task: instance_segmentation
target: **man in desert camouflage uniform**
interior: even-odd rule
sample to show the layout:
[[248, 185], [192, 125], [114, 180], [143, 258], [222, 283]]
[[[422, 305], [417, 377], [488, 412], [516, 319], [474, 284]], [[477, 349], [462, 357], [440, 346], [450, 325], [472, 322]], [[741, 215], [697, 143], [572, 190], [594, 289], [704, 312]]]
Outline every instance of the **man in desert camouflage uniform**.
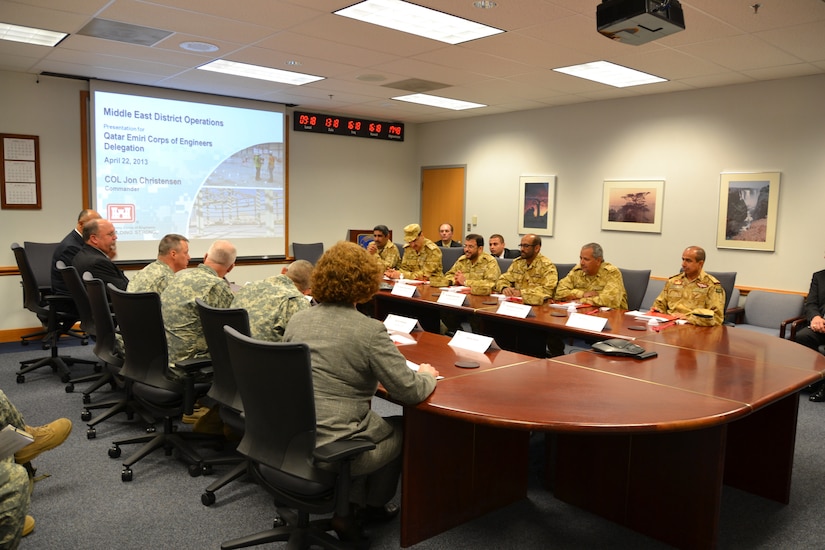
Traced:
[[397, 247], [393, 242], [389, 241], [389, 228], [384, 225], [376, 225], [373, 230], [373, 235], [374, 239], [367, 247], [367, 252], [377, 257], [377, 258], [383, 266], [385, 270], [390, 269], [399, 269], [401, 262], [401, 257]]
[[604, 262], [602, 247], [596, 243], [590, 243], [583, 246], [580, 253], [580, 262], [558, 283], [555, 296], [558, 301], [576, 301], [580, 303], [613, 308], [628, 309], [627, 295], [623, 282], [621, 271], [610, 263]]
[[281, 342], [289, 319], [295, 312], [311, 307], [307, 296], [310, 291], [310, 278], [313, 268], [313, 264], [305, 260], [297, 260], [289, 265], [282, 273], [244, 286], [236, 292], [231, 307], [245, 309], [249, 317], [251, 336], [256, 339], [277, 342]]
[[[468, 234], [465, 238], [463, 247], [464, 253], [455, 263], [445, 275], [445, 284], [465, 286], [469, 287], [472, 294], [481, 295], [486, 295], [490, 294], [501, 273], [498, 263], [494, 257], [484, 251], [484, 238], [478, 234]], [[478, 328], [475, 316], [470, 316], [451, 311], [446, 311], [441, 314], [441, 319], [447, 330], [447, 334], [454, 333], [466, 319], [476, 333]]]
[[724, 317], [725, 291], [717, 279], [703, 271], [706, 255], [704, 250], [697, 246], [689, 246], [682, 254], [682, 272], [668, 279], [664, 288], [653, 304], [652, 310], [667, 314], [686, 321], [697, 326], [716, 326], [722, 324]]
[[521, 297], [525, 304], [534, 305], [540, 305], [554, 296], [558, 278], [557, 269], [551, 261], [540, 253], [541, 247], [541, 238], [534, 234], [528, 234], [522, 237], [520, 247], [521, 254], [519, 258], [514, 259], [507, 271], [500, 276], [495, 286], [496, 290], [509, 297]]
[[153, 292], [161, 294], [175, 274], [187, 267], [190, 259], [189, 250], [189, 242], [186, 237], [176, 234], [169, 234], [160, 239], [157, 260], [147, 265], [133, 276], [127, 287], [128, 292]]
[[[173, 363], [183, 360], [210, 356], [208, 350], [195, 302], [196, 297], [202, 299], [207, 305], [218, 308], [229, 308], [234, 298], [228, 282], [223, 277], [233, 269], [237, 251], [229, 241], [219, 240], [213, 243], [204, 257], [203, 263], [194, 268], [183, 270], [176, 274], [161, 295], [162, 310], [168, 345], [170, 373], [174, 377], [181, 377], [183, 373], [177, 373]], [[210, 378], [198, 375], [197, 379], [201, 380]]]
[[402, 275], [407, 279], [429, 280], [438, 277], [443, 277], [442, 254], [438, 246], [430, 240], [421, 235], [421, 227], [417, 224], [408, 224], [404, 229], [405, 250], [400, 269], [388, 269], [385, 274], [390, 278], [397, 279]]

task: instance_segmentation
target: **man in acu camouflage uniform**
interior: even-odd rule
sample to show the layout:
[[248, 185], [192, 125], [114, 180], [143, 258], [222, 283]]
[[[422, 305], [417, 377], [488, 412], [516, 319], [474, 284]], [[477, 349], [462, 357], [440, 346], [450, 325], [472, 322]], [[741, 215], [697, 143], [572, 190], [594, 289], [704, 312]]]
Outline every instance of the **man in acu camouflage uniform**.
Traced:
[[627, 295], [623, 282], [621, 271], [610, 263], [604, 262], [602, 247], [596, 243], [590, 243], [583, 246], [580, 253], [580, 263], [573, 268], [558, 284], [555, 296], [558, 301], [577, 301], [581, 303], [617, 309], [628, 309]]
[[[170, 373], [174, 377], [182, 377], [183, 373], [177, 373], [173, 363], [183, 360], [210, 356], [208, 350], [194, 299], [199, 298], [212, 307], [227, 308], [231, 306], [233, 297], [229, 284], [224, 278], [233, 268], [237, 252], [235, 247], [228, 241], [218, 240], [213, 243], [204, 257], [203, 263], [194, 268], [184, 270], [175, 275], [161, 295], [162, 311], [168, 345]], [[202, 380], [209, 377], [197, 376]]]
[[297, 260], [284, 269], [283, 273], [263, 280], [248, 284], [237, 291], [231, 307], [245, 309], [249, 317], [251, 336], [256, 339], [277, 342], [281, 342], [288, 322], [294, 313], [311, 307], [307, 296], [310, 292], [310, 281], [313, 265], [305, 260]]
[[388, 269], [398, 269], [401, 263], [401, 257], [396, 244], [388, 240], [389, 232], [389, 228], [385, 225], [376, 225], [373, 230], [373, 235], [374, 239], [367, 247], [367, 252], [376, 257], [384, 267], [385, 271]]
[[442, 254], [438, 246], [430, 240], [421, 235], [421, 227], [417, 224], [408, 224], [404, 229], [405, 250], [400, 269], [388, 269], [384, 274], [390, 278], [397, 279], [402, 276], [407, 279], [429, 280], [436, 277], [443, 277]]
[[521, 297], [525, 304], [534, 305], [540, 305], [554, 296], [558, 278], [557, 269], [551, 261], [540, 253], [541, 247], [541, 238], [534, 234], [527, 234], [521, 238], [520, 248], [521, 254], [519, 258], [514, 259], [511, 265], [505, 273], [500, 276], [495, 286], [498, 291], [509, 297]]
[[160, 239], [157, 260], [147, 265], [133, 276], [127, 287], [128, 292], [153, 292], [161, 294], [175, 274], [187, 267], [190, 259], [189, 250], [189, 242], [186, 237], [176, 234], [169, 234]]
[[685, 319], [688, 323], [700, 326], [714, 326], [723, 324], [724, 314], [725, 292], [720, 283], [716, 278], [702, 271], [706, 256], [704, 249], [697, 246], [689, 246], [682, 254], [682, 272], [668, 279], [664, 288], [653, 304], [652, 310], [671, 315], [678, 319]]

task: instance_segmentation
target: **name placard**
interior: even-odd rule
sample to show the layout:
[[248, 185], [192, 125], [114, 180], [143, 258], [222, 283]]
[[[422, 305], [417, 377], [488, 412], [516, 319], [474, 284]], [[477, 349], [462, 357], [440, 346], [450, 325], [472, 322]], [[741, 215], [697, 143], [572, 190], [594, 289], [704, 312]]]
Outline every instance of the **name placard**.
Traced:
[[485, 336], [478, 334], [471, 333], [459, 330], [447, 345], [475, 352], [483, 353], [491, 349], [500, 349], [492, 337]]
[[383, 323], [389, 332], [397, 332], [407, 334], [409, 334], [414, 331], [422, 331], [423, 329], [417, 319], [393, 314], [389, 314]]
[[596, 332], [601, 332], [606, 326], [608, 319], [601, 317], [590, 315], [575, 313], [571, 313], [565, 326]]
[[496, 312], [498, 314], [519, 318], [535, 317], [535, 314], [532, 309], [532, 306], [529, 305], [512, 302], [506, 301], [501, 302]]
[[411, 298], [412, 297], [421, 297], [416, 286], [410, 285], [403, 283], [399, 280], [393, 287], [391, 294], [394, 295]]
[[439, 296], [437, 303], [455, 306], [463, 306], [467, 301], [467, 295], [462, 293], [447, 291], [442, 291]]

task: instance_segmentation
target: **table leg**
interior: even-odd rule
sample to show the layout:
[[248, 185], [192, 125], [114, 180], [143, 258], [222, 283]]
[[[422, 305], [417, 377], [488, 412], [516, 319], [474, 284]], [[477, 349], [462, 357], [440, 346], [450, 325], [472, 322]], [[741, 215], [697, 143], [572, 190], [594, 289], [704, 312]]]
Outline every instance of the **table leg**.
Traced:
[[401, 547], [407, 547], [475, 518], [527, 497], [529, 432], [511, 430], [479, 425], [421, 411], [408, 406], [405, 410], [405, 431], [401, 515]]

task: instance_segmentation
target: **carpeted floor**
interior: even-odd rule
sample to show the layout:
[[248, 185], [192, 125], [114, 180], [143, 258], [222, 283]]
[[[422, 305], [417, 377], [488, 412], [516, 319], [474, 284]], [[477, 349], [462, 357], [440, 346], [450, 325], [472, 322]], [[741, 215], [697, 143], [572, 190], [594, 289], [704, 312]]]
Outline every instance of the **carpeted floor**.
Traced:
[[[190, 478], [185, 465], [158, 452], [134, 465], [134, 480], [128, 484], [120, 481], [121, 461], [109, 458], [107, 452], [113, 440], [143, 434], [143, 425], [120, 415], [97, 426], [97, 439], [87, 440], [85, 424], [80, 421], [82, 385], [73, 394], [65, 393], [64, 385], [48, 368], [27, 375], [24, 385], [14, 382], [19, 360], [47, 354], [36, 344], [26, 347], [15, 344], [0, 344], [0, 386], [33, 426], [64, 416], [74, 421], [74, 430], [64, 445], [36, 459], [37, 475], [43, 477], [35, 486], [30, 512], [37, 522], [34, 533], [22, 541], [21, 549], [103, 549], [162, 548], [191, 549], [218, 548], [223, 540], [269, 528], [275, 512], [267, 493], [250, 482], [237, 482], [217, 492], [217, 504], [205, 508], [199, 498], [205, 487], [228, 467], [216, 467], [213, 476]], [[823, 515], [825, 508], [825, 403], [811, 403], [804, 394], [801, 401], [791, 502], [788, 507], [726, 487], [723, 496], [719, 547], [734, 549], [812, 548], [825, 546]], [[578, 549], [583, 548], [650, 549], [666, 547], [660, 543], [554, 499], [541, 486], [538, 477], [543, 442], [541, 434], [534, 437], [530, 490], [525, 500], [414, 546], [418, 549]], [[398, 520], [370, 531], [374, 549], [399, 548]], [[60, 349], [66, 354], [93, 359], [91, 348], [72, 344]], [[383, 414], [399, 414], [399, 408], [376, 398], [374, 407]], [[77, 375], [90, 370], [76, 369]], [[131, 451], [124, 446], [124, 457]], [[105, 397], [104, 391], [95, 400]]]

